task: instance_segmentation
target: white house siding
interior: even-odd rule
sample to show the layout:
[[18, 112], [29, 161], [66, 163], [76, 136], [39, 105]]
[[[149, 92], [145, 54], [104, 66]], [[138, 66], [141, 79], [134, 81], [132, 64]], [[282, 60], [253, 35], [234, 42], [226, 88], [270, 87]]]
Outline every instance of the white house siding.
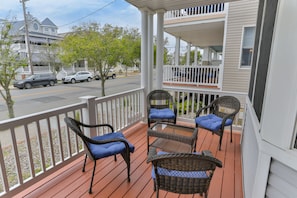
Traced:
[[240, 57], [242, 38], [243, 27], [248, 26], [256, 26], [257, 13], [258, 7], [258, 0], [242, 0], [229, 3], [229, 9], [227, 18], [226, 23], [227, 23], [227, 27], [225, 31], [226, 37], [225, 44], [224, 71], [224, 75], [222, 89], [223, 91], [227, 91], [248, 92], [249, 83], [250, 75], [250, 69], [244, 69], [240, 68]]
[[254, 133], [254, 131], [259, 131], [259, 124], [255, 118], [255, 113], [254, 113], [250, 103], [248, 101], [247, 104], [245, 115], [245, 125], [244, 129], [242, 133], [242, 140], [241, 144], [242, 152], [243, 175], [244, 193], [246, 198], [252, 197], [252, 193], [254, 184], [255, 183], [254, 179], [256, 175], [256, 172], [255, 167], [257, 167], [259, 155], [259, 151], [260, 149], [258, 145], [258, 142], [260, 138], [258, 133]]
[[297, 176], [297, 172], [291, 168], [278, 161], [273, 159], [271, 162], [270, 170], [267, 187], [266, 194], [265, 192], [266, 197], [275, 198], [287, 197], [288, 198], [294, 198], [296, 197], [297, 185], [296, 180]]
[[[263, 4], [264, 9], [262, 15], [268, 18], [262, 17], [261, 33], [266, 33], [265, 35], [260, 34], [259, 39], [263, 48], [259, 50], [258, 62], [262, 56], [269, 56], [267, 75], [267, 79], [265, 83], [265, 87], [261, 111], [261, 116], [259, 122], [256, 115], [250, 114], [246, 114], [246, 120], [242, 140], [243, 167], [248, 167], [243, 169], [244, 187], [246, 197], [275, 197], [279, 198], [286, 197], [297, 197], [297, 187], [296, 183], [297, 173], [297, 150], [293, 146], [296, 138], [297, 130], [297, 91], [296, 87], [297, 81], [296, 53], [297, 35], [297, 25], [296, 21], [297, 17], [297, 4], [296, 0], [280, 0], [276, 1], [266, 0]], [[251, 149], [256, 143], [259, 150], [256, 161], [253, 157], [256, 149]], [[267, 33], [272, 33], [271, 49], [269, 45], [265, 46], [269, 40], [264, 39], [270, 36]], [[251, 112], [254, 107], [248, 103], [247, 106], [247, 112]], [[256, 102], [258, 98], [252, 96], [251, 103]], [[250, 178], [250, 170], [257, 171]], [[259, 71], [260, 65], [257, 64], [255, 69]], [[269, 53], [262, 53], [268, 49]], [[247, 121], [256, 120], [254, 123]], [[255, 165], [254, 161], [259, 162]], [[248, 137], [256, 137], [256, 142], [254, 138]], [[254, 185], [250, 186], [253, 181]], [[274, 13], [276, 17], [274, 21]]]

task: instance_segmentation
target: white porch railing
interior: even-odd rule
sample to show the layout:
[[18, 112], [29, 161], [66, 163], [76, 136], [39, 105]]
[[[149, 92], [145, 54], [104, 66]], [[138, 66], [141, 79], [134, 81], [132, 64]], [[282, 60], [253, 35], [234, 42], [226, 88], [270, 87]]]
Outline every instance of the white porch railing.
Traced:
[[221, 76], [220, 71], [222, 71], [222, 66], [175, 66], [167, 65], [163, 67], [163, 83], [176, 84], [196, 85], [197, 86], [201, 85], [212, 86], [221, 87], [220, 78]]
[[[62, 167], [68, 164], [82, 155], [83, 145], [76, 135], [68, 130], [63, 119], [67, 116], [74, 117], [86, 123], [94, 124], [109, 123], [113, 125], [114, 129], [118, 131], [132, 125], [136, 122], [143, 120], [144, 116], [144, 94], [143, 89], [137, 89], [119, 94], [101, 98], [89, 97], [82, 97], [82, 102], [68, 106], [12, 119], [0, 122], [0, 197], [10, 197], [23, 190]], [[107, 129], [100, 131], [96, 131], [96, 133], [105, 133]]]
[[218, 4], [214, 4], [210, 5], [200, 6], [189, 8], [182, 9], [178, 10], [172, 10], [165, 13], [164, 20], [168, 20], [178, 18], [180, 18], [192, 16], [196, 16], [208, 14], [221, 13], [225, 11], [225, 5], [224, 3], [220, 3]]
[[[226, 92], [211, 90], [212, 91], [200, 89], [192, 89], [173, 87], [164, 87], [164, 89], [170, 92], [174, 96], [175, 100], [178, 110], [178, 119], [194, 123], [194, 119], [199, 108], [207, 105], [216, 98], [220, 96], [227, 95], [231, 95], [239, 99], [241, 104], [241, 108], [239, 112], [236, 116], [233, 123], [233, 127], [236, 127], [237, 129], [241, 129], [243, 125], [244, 117], [245, 106], [245, 102], [247, 94], [245, 93]], [[208, 113], [210, 112], [205, 112]]]
[[[86, 123], [95, 124], [110, 123], [116, 131], [122, 130], [142, 120], [146, 121], [146, 98], [144, 94], [144, 89], [140, 88], [130, 91], [100, 98], [90, 97], [81, 97], [82, 102], [75, 104], [47, 111], [7, 120], [0, 122], [0, 197], [11, 197], [76, 159], [83, 154], [83, 145], [76, 135], [68, 130], [63, 119], [67, 116], [74, 117]], [[163, 88], [170, 92], [176, 100], [178, 108], [178, 120], [194, 122], [195, 114], [199, 107], [209, 104], [211, 100], [222, 95], [233, 95], [239, 98], [242, 105], [242, 109], [235, 119], [234, 126], [240, 129], [243, 125], [243, 118], [245, 99], [246, 94], [236, 93], [229, 93], [217, 91], [208, 91], [196, 89], [174, 88]], [[100, 134], [107, 132], [107, 129], [99, 131], [85, 131], [85, 133]]]

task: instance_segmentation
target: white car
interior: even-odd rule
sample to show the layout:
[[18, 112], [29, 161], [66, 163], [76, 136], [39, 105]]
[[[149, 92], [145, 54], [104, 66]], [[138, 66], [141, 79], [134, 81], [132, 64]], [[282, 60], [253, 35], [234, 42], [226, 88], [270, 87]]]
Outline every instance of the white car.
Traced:
[[[114, 79], [116, 78], [116, 74], [114, 70], [112, 69], [111, 68], [107, 74], [106, 79], [111, 79], [109, 78]], [[101, 80], [101, 78], [98, 72], [96, 72], [94, 76], [94, 79], [97, 80]]]
[[65, 76], [65, 78], [62, 78], [63, 83], [73, 83], [86, 81], [88, 82], [92, 81], [93, 77], [93, 74], [91, 72], [87, 71], [81, 71]]

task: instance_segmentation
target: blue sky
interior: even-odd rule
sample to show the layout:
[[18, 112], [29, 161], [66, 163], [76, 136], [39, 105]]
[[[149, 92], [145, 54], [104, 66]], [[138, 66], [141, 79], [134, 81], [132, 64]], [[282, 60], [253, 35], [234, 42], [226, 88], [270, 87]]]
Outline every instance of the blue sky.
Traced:
[[[139, 10], [124, 0], [55, 0], [30, 0], [25, 2], [26, 6], [26, 11], [36, 18], [40, 21], [45, 20], [43, 19], [48, 18], [59, 27], [58, 33], [60, 33], [69, 31], [72, 26], [80, 24], [84, 22], [97, 22], [103, 25], [107, 23], [116, 26], [132, 28], [138, 28], [140, 31], [141, 23], [141, 16]], [[0, 0], [0, 18], [9, 19], [15, 18], [18, 20], [23, 20], [23, 16], [22, 3], [18, 0]]]
[[[116, 26], [131, 28], [138, 28], [141, 32], [141, 13], [137, 8], [123, 0], [29, 0], [25, 2], [26, 8], [26, 12], [30, 12], [32, 16], [37, 18], [40, 22], [47, 18], [49, 18], [54, 24], [58, 26], [58, 32], [61, 33], [70, 31], [73, 26], [78, 25], [84, 22], [98, 22], [100, 25], [109, 24]], [[24, 19], [22, 5], [19, 0], [0, 0], [0, 19], [13, 19], [22, 20]], [[167, 47], [171, 52], [174, 50], [175, 40], [172, 36], [165, 34], [165, 35], [169, 40]], [[181, 46], [185, 46], [182, 42]], [[153, 24], [156, 26], [156, 22]], [[156, 28], [154, 30], [156, 33]]]

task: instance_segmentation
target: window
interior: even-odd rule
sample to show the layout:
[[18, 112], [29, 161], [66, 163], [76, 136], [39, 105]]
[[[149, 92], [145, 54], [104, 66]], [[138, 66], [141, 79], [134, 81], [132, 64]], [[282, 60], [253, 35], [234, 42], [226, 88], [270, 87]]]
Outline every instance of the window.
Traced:
[[254, 55], [252, 63], [250, 84], [249, 91], [249, 97], [253, 105], [254, 109], [259, 121], [261, 120], [261, 116], [264, 97], [265, 89], [267, 74], [269, 64], [271, 46], [273, 34], [275, 18], [278, 2], [277, 0], [266, 4], [266, 8], [264, 5], [264, 1], [259, 1], [259, 6], [257, 24], [257, 28], [255, 40], [256, 40], [255, 44]]
[[244, 27], [243, 34], [242, 44], [241, 59], [241, 67], [250, 67], [251, 65], [252, 58], [253, 54], [254, 46], [255, 36], [255, 32], [256, 28], [254, 27]]

